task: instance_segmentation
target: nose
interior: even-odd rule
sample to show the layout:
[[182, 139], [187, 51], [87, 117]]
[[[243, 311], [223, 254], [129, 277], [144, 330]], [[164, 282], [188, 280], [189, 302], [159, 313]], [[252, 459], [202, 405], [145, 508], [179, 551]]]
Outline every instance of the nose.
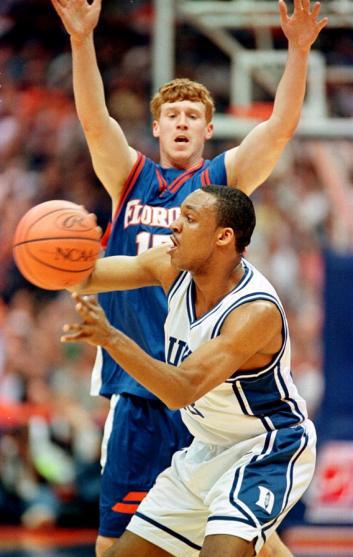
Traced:
[[172, 222], [170, 226], [170, 230], [171, 229], [173, 233], [177, 233], [181, 231], [181, 218], [180, 216]]
[[177, 123], [177, 127], [180, 129], [187, 129], [188, 126], [187, 119], [186, 115], [184, 113], [180, 113], [178, 119]]

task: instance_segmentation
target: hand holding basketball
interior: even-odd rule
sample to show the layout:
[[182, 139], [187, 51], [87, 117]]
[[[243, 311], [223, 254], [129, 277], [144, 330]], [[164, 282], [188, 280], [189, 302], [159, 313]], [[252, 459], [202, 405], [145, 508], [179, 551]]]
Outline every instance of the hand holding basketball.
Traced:
[[35, 285], [48, 290], [58, 290], [67, 288], [80, 283], [89, 276], [100, 253], [100, 246], [101, 230], [97, 225], [95, 215], [88, 213], [83, 207], [71, 202], [63, 200], [52, 200], [40, 204], [30, 209], [22, 218], [18, 224], [15, 233], [13, 243], [13, 250], [14, 258], [19, 269], [25, 278]]

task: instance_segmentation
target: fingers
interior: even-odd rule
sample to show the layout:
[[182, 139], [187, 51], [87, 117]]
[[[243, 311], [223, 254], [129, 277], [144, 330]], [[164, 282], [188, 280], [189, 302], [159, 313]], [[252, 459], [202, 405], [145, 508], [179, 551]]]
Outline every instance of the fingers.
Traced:
[[98, 304], [93, 296], [81, 296], [77, 295], [76, 297], [73, 296], [76, 301], [75, 309], [79, 315], [80, 315], [84, 322], [92, 324], [98, 321], [99, 317], [99, 308]]
[[288, 19], [288, 12], [287, 7], [284, 1], [285, 0], [279, 0], [279, 9], [281, 24], [284, 24]]
[[82, 329], [82, 326], [79, 324], [74, 323], [76, 324], [66, 324], [62, 327], [63, 331], [64, 332], [70, 334], [70, 335], [80, 333]]
[[51, 0], [53, 6], [56, 11], [60, 16], [62, 13], [63, 8], [65, 8], [66, 3], [62, 1], [64, 0]]
[[66, 324], [63, 326], [63, 330], [64, 334], [60, 337], [60, 341], [63, 342], [78, 342], [84, 340], [82, 326], [78, 324]]
[[313, 8], [312, 12], [312, 16], [316, 19], [318, 17], [321, 7], [321, 6], [320, 2], [316, 2]]
[[[314, 6], [311, 13], [313, 19], [316, 21], [319, 15], [321, 7], [321, 3], [319, 2], [315, 2]], [[327, 25], [328, 21], [328, 17], [324, 17], [321, 21], [317, 22], [319, 32]]]
[[56, 5], [60, 7], [65, 8], [67, 5], [67, 0], [52, 0], [52, 2], [54, 6]]
[[64, 334], [60, 338], [60, 342], [86, 342], [90, 344], [95, 344], [93, 341], [92, 328], [88, 325], [84, 323], [79, 324], [76, 323], [72, 324], [65, 324], [62, 328]]
[[294, 0], [294, 14], [295, 14], [303, 10], [302, 0]]
[[326, 17], [322, 19], [318, 24], [319, 31], [320, 31], [326, 26], [328, 22], [328, 18]]
[[80, 305], [80, 308], [85, 308], [87, 309], [95, 307], [98, 305], [94, 295], [81, 295], [76, 292], [73, 292], [71, 296], [76, 303], [76, 305]]
[[[320, 11], [321, 6], [321, 2], [315, 2], [313, 9], [310, 12], [311, 4], [311, 0], [294, 0], [294, 14], [298, 14], [300, 12], [304, 12], [311, 15], [315, 18], [317, 17]], [[284, 0], [279, 0], [279, 9], [282, 14], [285, 10], [285, 15], [287, 15], [287, 8]]]

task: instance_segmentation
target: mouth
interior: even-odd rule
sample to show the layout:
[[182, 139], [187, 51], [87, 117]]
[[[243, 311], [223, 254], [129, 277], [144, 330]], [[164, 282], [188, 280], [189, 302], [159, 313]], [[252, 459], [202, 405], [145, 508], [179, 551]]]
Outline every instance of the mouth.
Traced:
[[180, 134], [182, 135], [178, 135], [174, 140], [176, 143], [181, 144], [185, 144], [189, 143], [189, 138], [187, 136]]
[[176, 236], [172, 235], [170, 237], [171, 243], [170, 241], [170, 246], [168, 250], [168, 254], [170, 254], [176, 250], [178, 246], [178, 242], [175, 237]]

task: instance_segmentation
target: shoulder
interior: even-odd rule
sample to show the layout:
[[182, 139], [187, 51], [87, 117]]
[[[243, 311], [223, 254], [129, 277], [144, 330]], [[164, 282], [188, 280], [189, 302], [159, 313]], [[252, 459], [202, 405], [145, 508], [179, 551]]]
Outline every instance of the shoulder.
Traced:
[[232, 335], [237, 334], [240, 330], [249, 331], [253, 331], [257, 334], [266, 335], [270, 334], [274, 335], [282, 331], [283, 323], [283, 318], [280, 309], [275, 300], [263, 299], [259, 297], [255, 299], [247, 301], [241, 305], [235, 307], [228, 315], [224, 321], [222, 329], [223, 334]]

